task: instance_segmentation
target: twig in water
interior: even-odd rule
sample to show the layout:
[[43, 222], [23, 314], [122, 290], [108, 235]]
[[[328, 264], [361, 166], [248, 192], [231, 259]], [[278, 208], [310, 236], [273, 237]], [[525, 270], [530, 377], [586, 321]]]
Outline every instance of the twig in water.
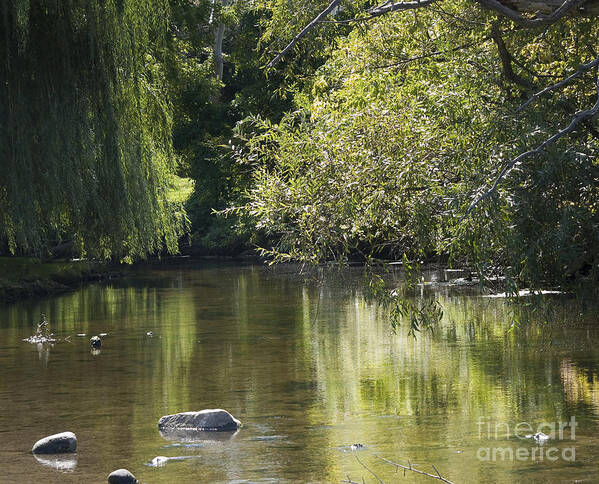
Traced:
[[360, 464], [365, 469], [369, 472], [377, 479], [380, 484], [385, 484], [384, 481], [383, 481], [370, 469], [357, 457], [359, 456], [355, 456], [356, 459]]
[[406, 471], [410, 471], [419, 474], [423, 475], [439, 480], [448, 484], [453, 484], [453, 482], [443, 477], [435, 466], [433, 464], [432, 466], [437, 473], [437, 475], [425, 472], [420, 470], [413, 467], [410, 461], [408, 460], [409, 466], [402, 465], [384, 458], [376, 454], [374, 454], [376, 458], [384, 462], [394, 466], [398, 469], [400, 468], [404, 470], [404, 476]]

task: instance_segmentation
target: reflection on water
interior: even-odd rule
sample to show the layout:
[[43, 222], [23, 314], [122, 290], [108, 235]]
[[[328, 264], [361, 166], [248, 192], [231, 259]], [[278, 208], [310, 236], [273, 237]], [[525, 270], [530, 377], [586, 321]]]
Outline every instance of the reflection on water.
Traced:
[[32, 454], [37, 462], [45, 466], [51, 467], [59, 471], [64, 472], [72, 472], [76, 469], [77, 465], [77, 454], [53, 455], [46, 455]]
[[[375, 454], [404, 464], [409, 462], [432, 472], [431, 463], [453, 482], [544, 482], [580, 479], [599, 480], [594, 457], [599, 451], [597, 428], [599, 413], [599, 338], [595, 310], [580, 313], [567, 298], [556, 304], [558, 325], [531, 324], [509, 333], [511, 315], [502, 300], [455, 294], [447, 287], [437, 289], [444, 309], [444, 320], [434, 333], [412, 338], [402, 328], [394, 335], [383, 311], [364, 299], [358, 271], [332, 274], [321, 283], [298, 278], [289, 267], [270, 270], [260, 267], [189, 267], [139, 271], [138, 276], [106, 285], [92, 285], [68, 295], [2, 307], [0, 313], [0, 454], [7, 463], [0, 472], [0, 481], [102, 482], [112, 470], [125, 466], [144, 482], [337, 482], [349, 475], [357, 481], [374, 479], [355, 459], [356, 455], [387, 482], [396, 481], [395, 468], [375, 458]], [[236, 434], [163, 435], [156, 424], [162, 415], [206, 408], [226, 408], [244, 425]], [[41, 437], [68, 429], [78, 434], [78, 459], [69, 474], [59, 474], [59, 466], [31, 465], [30, 446]], [[566, 423], [574, 416], [578, 425], [575, 438], [551, 439], [544, 448], [557, 450], [540, 461], [538, 447], [531, 439], [518, 439], [518, 424]], [[43, 312], [58, 337], [107, 333], [100, 352], [93, 354], [87, 338], [75, 338], [46, 350], [22, 342]], [[176, 465], [147, 466], [154, 457], [179, 458]], [[407, 475], [405, 482], [421, 482], [422, 478]], [[562, 457], [575, 448], [575, 461]], [[355, 442], [365, 447], [353, 451]]]
[[218, 431], [220, 432], [180, 429], [175, 428], [171, 429], [159, 429], [160, 436], [167, 441], [173, 441], [181, 443], [223, 442], [233, 439], [239, 432], [239, 430], [231, 431]]

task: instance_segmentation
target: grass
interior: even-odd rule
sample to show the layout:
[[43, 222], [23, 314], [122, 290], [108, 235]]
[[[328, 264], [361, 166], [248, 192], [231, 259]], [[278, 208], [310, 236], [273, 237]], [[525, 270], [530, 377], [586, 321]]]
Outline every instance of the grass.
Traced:
[[192, 194], [194, 190], [194, 181], [190, 178], [185, 178], [174, 176], [172, 182], [172, 188], [168, 193], [167, 197], [169, 201], [174, 202], [183, 203], [187, 201]]

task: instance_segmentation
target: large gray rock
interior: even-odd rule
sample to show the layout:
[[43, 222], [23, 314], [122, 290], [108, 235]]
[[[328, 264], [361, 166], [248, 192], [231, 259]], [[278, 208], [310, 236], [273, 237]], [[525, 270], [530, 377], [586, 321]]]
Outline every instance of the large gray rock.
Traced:
[[48, 454], [69, 453], [76, 452], [77, 444], [77, 440], [75, 434], [71, 432], [64, 432], [62, 433], [54, 434], [39, 440], [33, 445], [32, 452], [35, 454]]
[[118, 469], [109, 474], [108, 479], [109, 484], [135, 484], [139, 482], [132, 473], [126, 469]]
[[205, 409], [207, 410], [187, 412], [164, 416], [159, 420], [158, 425], [159, 429], [181, 429], [211, 431], [229, 431], [238, 429], [241, 425], [240, 421], [233, 417], [230, 413], [225, 410], [219, 409]]

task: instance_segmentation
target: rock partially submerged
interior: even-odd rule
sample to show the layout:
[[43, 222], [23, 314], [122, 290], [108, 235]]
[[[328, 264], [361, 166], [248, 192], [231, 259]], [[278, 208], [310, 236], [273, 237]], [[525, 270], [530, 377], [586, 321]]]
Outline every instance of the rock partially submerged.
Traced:
[[189, 459], [199, 458], [200, 456], [196, 455], [194, 456], [179, 456], [173, 457], [157, 456], [152, 459], [147, 465], [151, 467], [161, 467], [165, 465], [171, 461], [180, 461], [184, 460]]
[[75, 434], [71, 432], [61, 432], [63, 433], [54, 434], [39, 440], [33, 445], [32, 452], [35, 454], [50, 454], [69, 453], [76, 452], [77, 444], [77, 440]]
[[163, 416], [158, 423], [158, 428], [164, 430], [177, 429], [209, 431], [229, 431], [236, 430], [241, 426], [241, 422], [235, 418], [228, 412], [222, 409], [205, 409], [207, 410], [186, 412]]
[[109, 474], [108, 479], [109, 484], [135, 484], [139, 482], [132, 473], [126, 469], [118, 469]]
[[96, 336], [93, 336], [90, 340], [90, 345], [94, 348], [98, 349], [101, 347], [102, 343], [100, 337]]
[[526, 438], [534, 439], [537, 443], [542, 444], [550, 440], [550, 437], [546, 434], [542, 432], [536, 432], [538, 433], [526, 435]]

